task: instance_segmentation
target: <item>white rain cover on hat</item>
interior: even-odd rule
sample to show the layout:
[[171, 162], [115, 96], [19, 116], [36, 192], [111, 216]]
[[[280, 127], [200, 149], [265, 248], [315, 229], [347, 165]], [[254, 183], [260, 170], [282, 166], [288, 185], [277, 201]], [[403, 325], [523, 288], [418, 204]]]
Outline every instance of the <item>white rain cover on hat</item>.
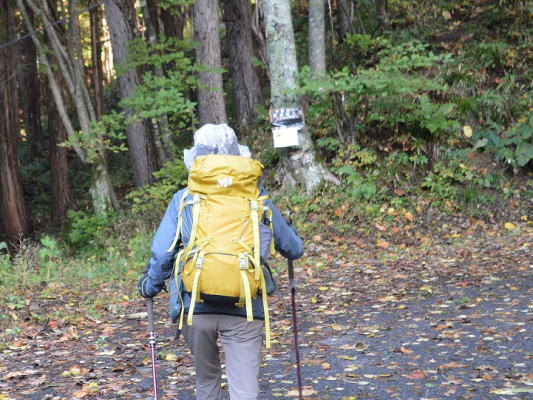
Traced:
[[194, 135], [194, 147], [184, 150], [184, 163], [189, 171], [195, 158], [199, 156], [211, 154], [221, 154], [238, 155], [251, 158], [251, 154], [247, 146], [239, 145], [234, 130], [224, 123], [222, 124], [206, 124], [196, 131]]

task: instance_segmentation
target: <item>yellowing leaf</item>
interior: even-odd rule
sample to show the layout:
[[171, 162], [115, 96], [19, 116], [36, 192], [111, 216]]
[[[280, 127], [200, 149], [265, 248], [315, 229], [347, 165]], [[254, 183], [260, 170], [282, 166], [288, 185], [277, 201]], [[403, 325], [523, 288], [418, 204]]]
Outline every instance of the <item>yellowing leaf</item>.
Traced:
[[172, 353], [169, 353], [165, 355], [164, 359], [167, 361], [176, 361], [178, 360], [178, 356], [176, 354]]
[[442, 15], [446, 21], [450, 20], [452, 17], [450, 12], [446, 10], [445, 9], [442, 13]]
[[328, 370], [331, 369], [331, 365], [328, 363], [325, 362], [321, 364], [321, 365], [324, 370]]
[[463, 131], [464, 135], [468, 138], [471, 138], [473, 133], [472, 129], [469, 125], [465, 125], [464, 127], [463, 125]]
[[433, 294], [432, 288], [428, 286], [423, 286], [418, 289], [424, 291], [425, 291], [429, 294]]
[[504, 224], [504, 228], [507, 230], [511, 230], [516, 228], [516, 226], [512, 223], [508, 222]]
[[98, 392], [99, 390], [99, 388], [98, 383], [93, 381], [83, 387], [89, 392], [92, 393]]

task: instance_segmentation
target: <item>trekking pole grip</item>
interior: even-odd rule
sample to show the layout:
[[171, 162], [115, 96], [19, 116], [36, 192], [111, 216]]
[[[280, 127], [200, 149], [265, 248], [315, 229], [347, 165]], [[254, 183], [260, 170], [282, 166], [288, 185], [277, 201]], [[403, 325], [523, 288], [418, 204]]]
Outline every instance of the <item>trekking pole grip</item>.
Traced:
[[148, 328], [148, 332], [154, 332], [154, 323], [153, 304], [153, 299], [151, 298], [146, 298], [145, 301], [147, 309]]
[[287, 259], [288, 263], [288, 270], [289, 282], [289, 286], [291, 290], [295, 289], [294, 274], [294, 269], [293, 260], [291, 259]]

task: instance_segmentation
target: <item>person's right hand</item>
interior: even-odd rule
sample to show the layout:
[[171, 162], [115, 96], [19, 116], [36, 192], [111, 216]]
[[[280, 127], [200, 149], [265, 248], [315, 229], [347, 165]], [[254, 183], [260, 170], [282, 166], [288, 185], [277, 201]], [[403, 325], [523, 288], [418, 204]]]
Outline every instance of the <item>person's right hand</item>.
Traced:
[[139, 280], [137, 285], [139, 293], [143, 298], [150, 298], [154, 297], [157, 293], [152, 292], [150, 289], [154, 286], [149, 284], [150, 278], [146, 272]]

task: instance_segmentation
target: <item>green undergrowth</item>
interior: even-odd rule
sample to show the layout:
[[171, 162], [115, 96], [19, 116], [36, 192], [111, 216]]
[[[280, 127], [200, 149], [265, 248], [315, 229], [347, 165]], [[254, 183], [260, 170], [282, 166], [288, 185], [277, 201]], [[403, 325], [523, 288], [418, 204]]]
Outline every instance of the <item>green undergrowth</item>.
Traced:
[[393, 227], [412, 228], [432, 223], [432, 219], [437, 220], [458, 216], [496, 223], [517, 220], [527, 221], [533, 219], [533, 183], [531, 171], [518, 176], [506, 171], [490, 157], [473, 153], [469, 150], [440, 149], [440, 158], [428, 167], [428, 160], [423, 156], [396, 150], [377, 151], [355, 145], [335, 151], [337, 155], [329, 168], [341, 181], [340, 185], [326, 184], [310, 197], [299, 190], [283, 190], [275, 192], [274, 199], [296, 224], [300, 233], [310, 237], [325, 230], [335, 234], [350, 234], [360, 229], [370, 231], [379, 226], [383, 234], [395, 235], [398, 231]]

